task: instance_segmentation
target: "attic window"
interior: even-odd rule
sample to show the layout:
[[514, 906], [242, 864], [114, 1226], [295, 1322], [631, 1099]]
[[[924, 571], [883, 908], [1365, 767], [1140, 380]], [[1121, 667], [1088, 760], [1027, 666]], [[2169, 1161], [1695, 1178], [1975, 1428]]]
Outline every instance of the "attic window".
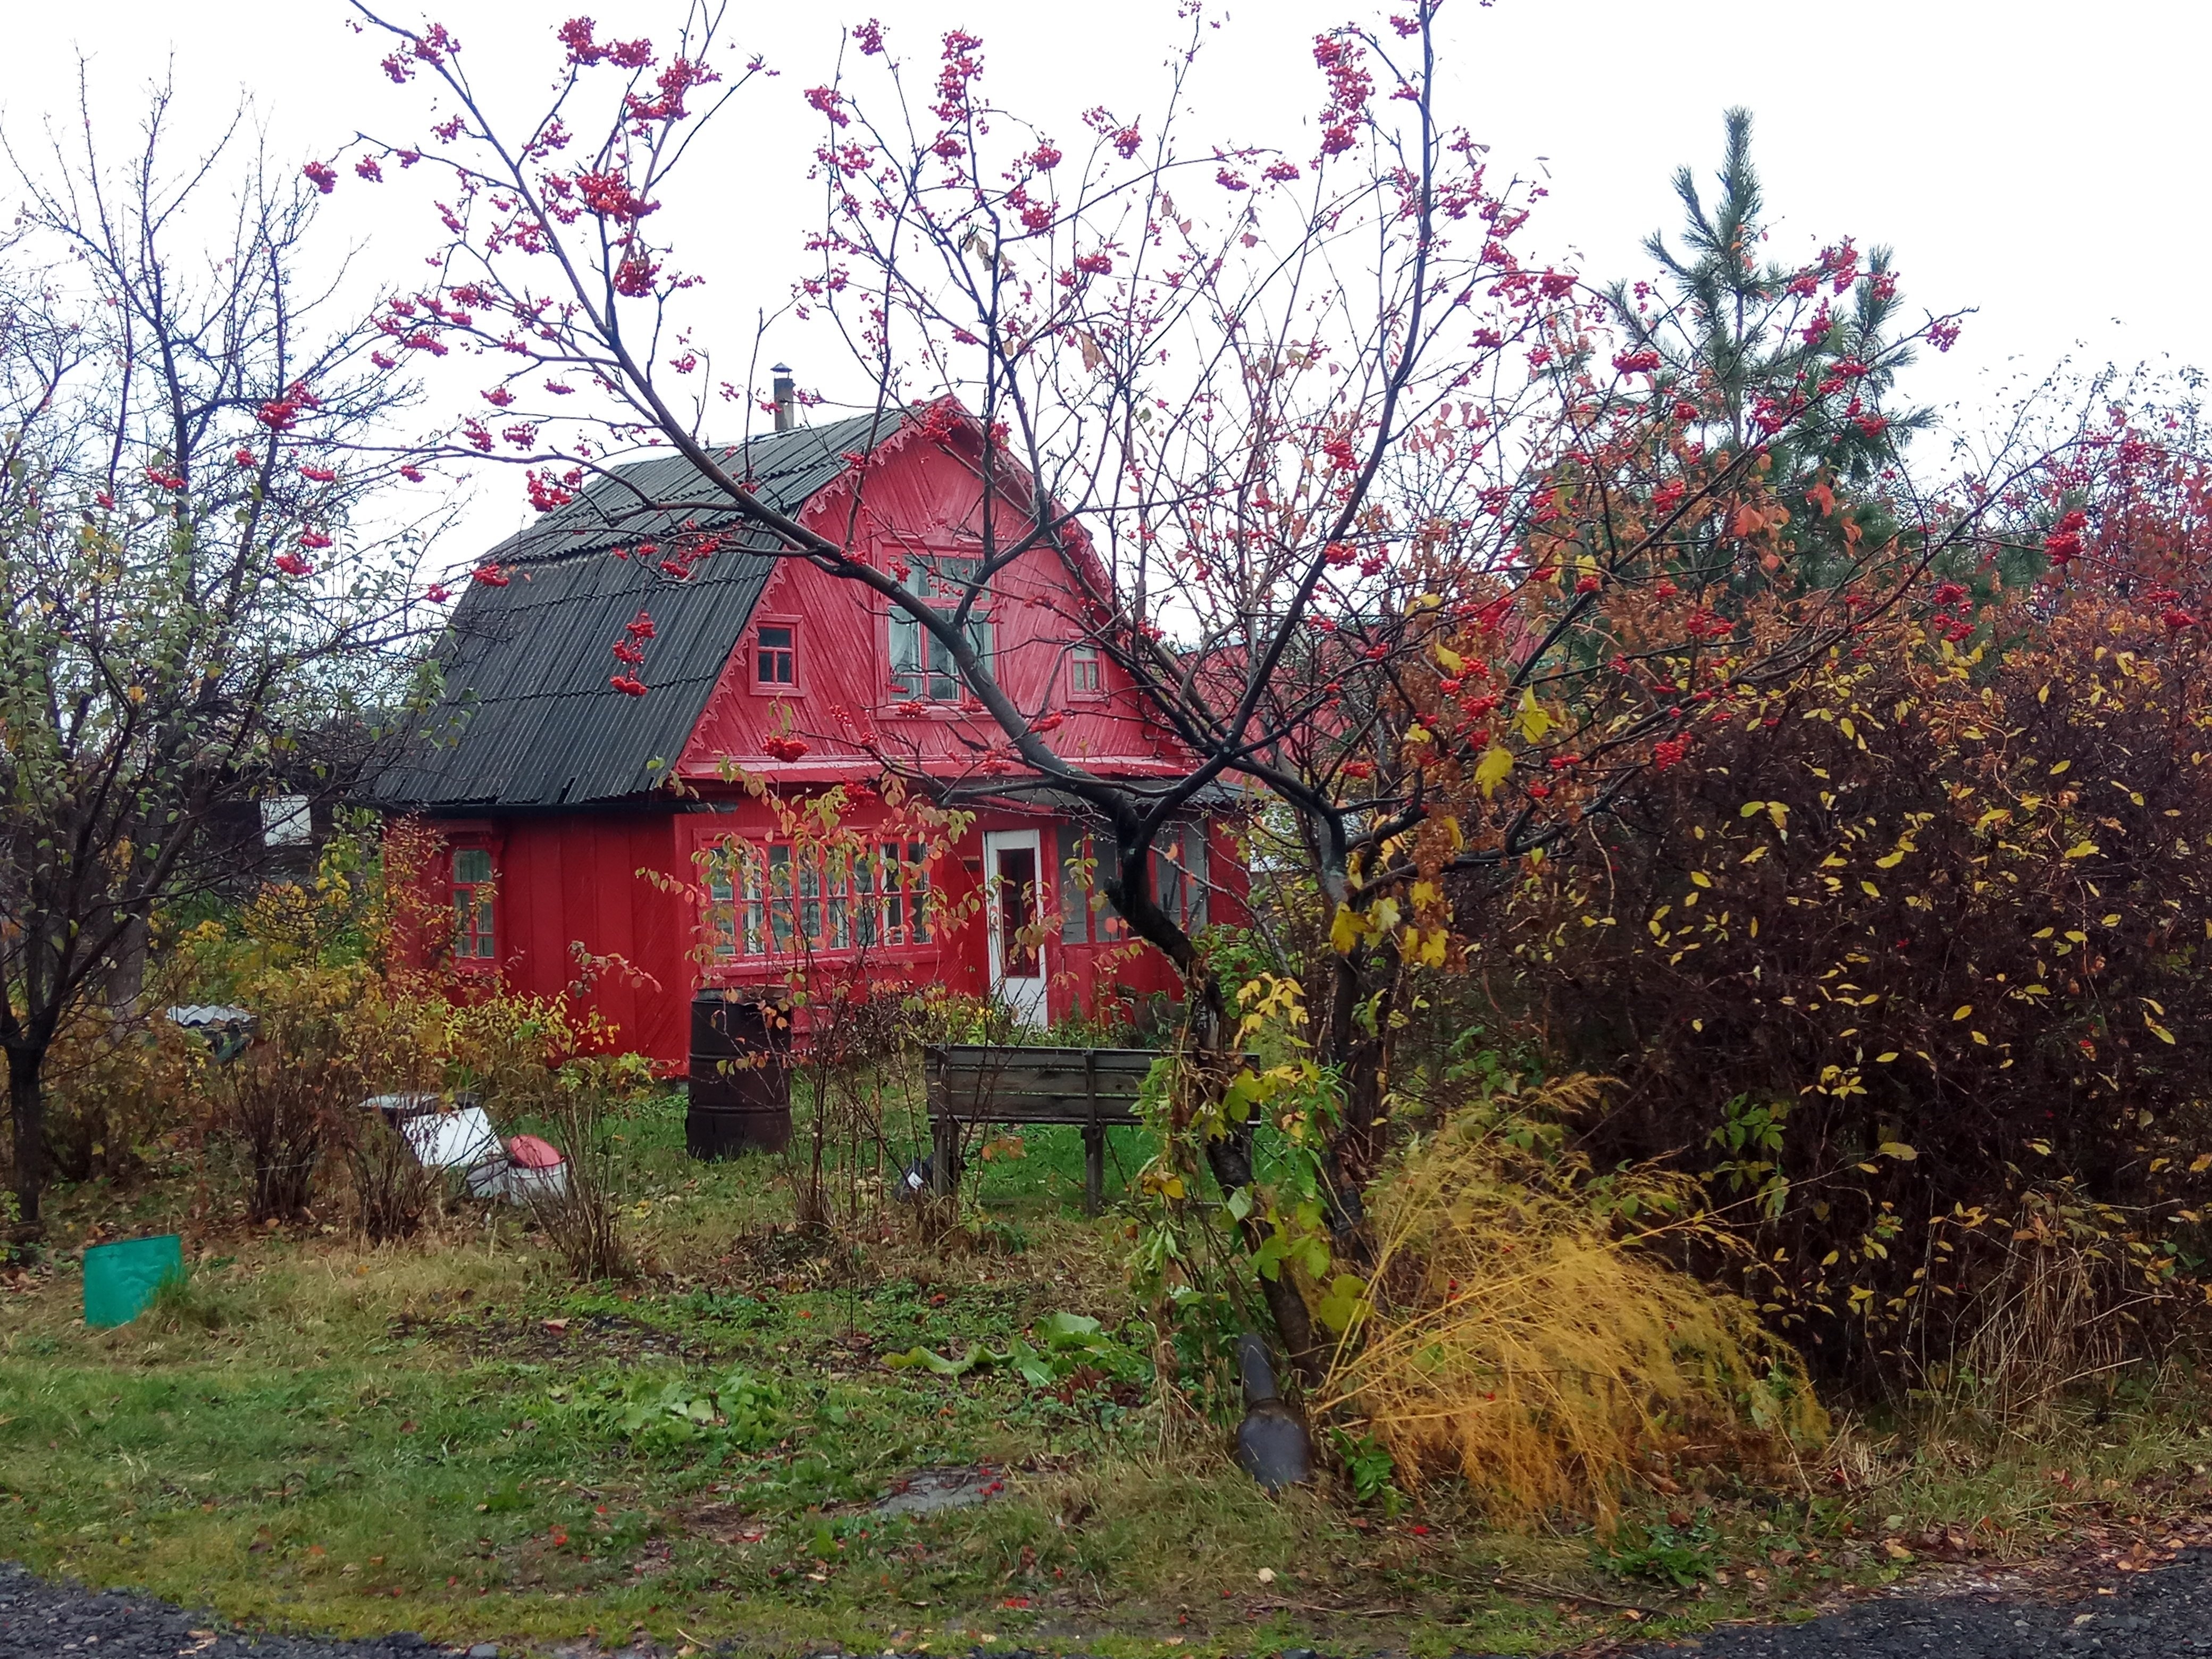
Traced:
[[[917, 617], [895, 608], [888, 619], [890, 673], [912, 700], [955, 702], [965, 691], [951, 650], [940, 638], [924, 630]], [[929, 601], [931, 608], [949, 616], [973, 588], [980, 560], [938, 557], [929, 562], [914, 561], [903, 582], [908, 592]], [[993, 624], [978, 605], [970, 609], [964, 630], [970, 647], [988, 663], [994, 649]]]
[[764, 690], [796, 690], [796, 626], [793, 623], [763, 624], [756, 629], [756, 686]]
[[1069, 656], [1069, 689], [1072, 695], [1079, 696], [1095, 696], [1100, 695], [1103, 690], [1100, 655], [1096, 647], [1077, 646], [1072, 648]]

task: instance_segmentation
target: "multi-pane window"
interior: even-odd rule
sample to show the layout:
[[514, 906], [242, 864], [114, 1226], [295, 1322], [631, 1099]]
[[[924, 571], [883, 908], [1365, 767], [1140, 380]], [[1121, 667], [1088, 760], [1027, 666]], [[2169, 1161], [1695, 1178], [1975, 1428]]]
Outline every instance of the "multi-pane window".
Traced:
[[[1067, 944], [1114, 942], [1127, 937], [1127, 922], [1097, 895], [1103, 888], [1098, 860], [1111, 854], [1090, 831], [1074, 824], [1062, 824], [1058, 830], [1061, 938]], [[1206, 834], [1202, 824], [1170, 824], [1158, 834], [1152, 850], [1152, 875], [1156, 902], [1188, 932], [1205, 927], [1208, 921]]]
[[1100, 656], [1097, 647], [1078, 646], [1071, 650], [1069, 656], [1069, 687], [1072, 696], [1097, 696], [1102, 691], [1103, 684]]
[[[909, 699], [950, 702], [961, 700], [964, 690], [950, 647], [940, 637], [925, 629], [917, 617], [895, 608], [890, 617], [890, 661], [892, 678], [900, 682]], [[970, 592], [980, 561], [945, 558], [912, 563], [902, 583], [908, 592], [928, 601], [931, 608], [949, 617]], [[988, 618], [972, 608], [964, 628], [968, 641], [975, 653], [988, 661], [993, 651], [993, 625]]]
[[708, 860], [708, 931], [717, 958], [812, 955], [927, 944], [927, 848], [921, 842], [871, 842], [864, 850], [795, 848], [790, 845], [731, 842], [714, 848]]
[[795, 628], [789, 624], [763, 624], [756, 629], [756, 684], [767, 689], [792, 689], [796, 687], [796, 661]]
[[455, 849], [452, 861], [452, 889], [455, 918], [454, 957], [457, 963], [489, 963], [496, 958], [494, 914], [495, 874], [489, 851], [480, 848]]
[[1063, 943], [1113, 942], [1127, 937], [1126, 923], [1103, 897], [1103, 878], [1098, 861], [1103, 850], [1092, 834], [1078, 825], [1063, 823], [1058, 830], [1061, 936]]

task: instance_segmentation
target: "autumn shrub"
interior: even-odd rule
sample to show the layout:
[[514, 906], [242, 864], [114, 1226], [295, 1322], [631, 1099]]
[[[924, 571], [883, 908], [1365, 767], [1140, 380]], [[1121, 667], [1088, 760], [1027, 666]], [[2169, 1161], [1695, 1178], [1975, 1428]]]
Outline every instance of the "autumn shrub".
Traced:
[[1693, 1440], [1709, 1462], [1724, 1449], [1760, 1469], [1824, 1438], [1827, 1424], [1794, 1352], [1765, 1328], [1750, 1303], [1711, 1289], [1655, 1251], [1654, 1244], [1704, 1226], [1695, 1182], [1661, 1170], [1624, 1170], [1597, 1179], [1585, 1159], [1559, 1152], [1559, 1116], [1588, 1110], [1601, 1092], [1597, 1080], [1573, 1077], [1455, 1114], [1437, 1133], [1410, 1142], [1373, 1188], [1370, 1217], [1378, 1246], [1364, 1311], [1330, 1375], [1331, 1406], [1357, 1417], [1409, 1482], [1456, 1474], [1493, 1521], [1524, 1521], [1561, 1510], [1586, 1514], [1609, 1529], [1626, 1488]]
[[1701, 1179], [1753, 1249], [1727, 1271], [1826, 1375], [1945, 1384], [1967, 1366], [1979, 1384], [2012, 1396], [2170, 1341], [2191, 1304], [2212, 1141], [2202, 1081], [2212, 1060], [2212, 680], [2203, 633], [2121, 592], [1993, 592], [1971, 613], [1965, 584], [1934, 584], [1782, 692], [1721, 701], [1672, 769], [1654, 772], [1584, 826], [1581, 845], [1504, 883], [1462, 890], [1468, 909], [1495, 932], [1491, 970], [1520, 1032], [1553, 1060], [1619, 1077], [1614, 1104], [1586, 1143], [1598, 1158], [1661, 1159]]
[[255, 1221], [306, 1219], [316, 1178], [326, 1152], [349, 1140], [362, 1094], [358, 1053], [347, 1020], [360, 993], [359, 975], [321, 972], [307, 967], [270, 975], [259, 981], [254, 1040], [231, 1060], [206, 1061], [204, 1084], [215, 1131], [234, 1140], [245, 1152], [248, 1171], [248, 1212]]
[[630, 1279], [637, 1265], [623, 1229], [621, 1212], [623, 1171], [620, 1118], [611, 1109], [620, 1087], [619, 1076], [606, 1067], [579, 1066], [571, 1070], [544, 1109], [544, 1122], [564, 1157], [563, 1178], [556, 1185], [528, 1187], [523, 1194], [530, 1216], [573, 1278], [582, 1282]]
[[136, 1012], [95, 1006], [82, 1010], [58, 1036], [46, 1062], [46, 1148], [50, 1169], [64, 1180], [127, 1179], [143, 1169], [149, 1150], [183, 1120], [192, 1045], [148, 997]]

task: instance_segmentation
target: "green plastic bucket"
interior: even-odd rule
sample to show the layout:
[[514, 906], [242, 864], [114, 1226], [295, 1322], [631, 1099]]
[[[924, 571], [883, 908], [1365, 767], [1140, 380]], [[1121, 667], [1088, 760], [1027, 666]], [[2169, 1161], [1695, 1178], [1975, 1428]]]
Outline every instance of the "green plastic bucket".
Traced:
[[89, 1247], [83, 1253], [83, 1319], [88, 1327], [112, 1327], [130, 1323], [143, 1313], [163, 1284], [185, 1276], [180, 1236], [169, 1234]]

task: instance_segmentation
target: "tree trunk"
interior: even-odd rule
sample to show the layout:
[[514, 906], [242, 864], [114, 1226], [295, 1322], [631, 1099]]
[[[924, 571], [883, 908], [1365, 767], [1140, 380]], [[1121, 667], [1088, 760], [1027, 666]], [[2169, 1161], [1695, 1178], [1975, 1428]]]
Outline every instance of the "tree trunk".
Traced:
[[[1261, 1276], [1261, 1288], [1288, 1360], [1307, 1389], [1318, 1388], [1325, 1378], [1327, 1364], [1314, 1333], [1311, 1319], [1301, 1292], [1292, 1279], [1288, 1264], [1282, 1265], [1273, 1278]], [[1240, 1132], [1220, 1139], [1209, 1139], [1206, 1146], [1209, 1166], [1223, 1194], [1254, 1184], [1249, 1132]], [[1266, 1242], [1266, 1231], [1255, 1215], [1246, 1218], [1240, 1229], [1247, 1249], [1255, 1255]]]
[[45, 1105], [42, 1070], [46, 1053], [44, 1046], [9, 1045], [8, 1054], [9, 1109], [13, 1127], [15, 1188], [21, 1208], [20, 1223], [27, 1229], [39, 1224], [45, 1153]]

